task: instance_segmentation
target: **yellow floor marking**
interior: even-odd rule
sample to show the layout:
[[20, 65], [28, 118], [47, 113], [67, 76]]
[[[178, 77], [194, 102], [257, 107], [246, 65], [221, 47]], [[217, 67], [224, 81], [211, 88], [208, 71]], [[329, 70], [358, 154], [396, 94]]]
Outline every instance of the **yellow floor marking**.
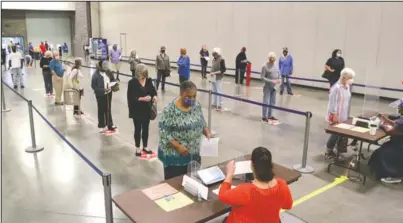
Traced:
[[[338, 185], [344, 182], [349, 179], [345, 176], [341, 176], [337, 178], [333, 181], [333, 182], [322, 187], [302, 197], [295, 201], [294, 200], [293, 207], [294, 207], [316, 196]], [[285, 210], [281, 210], [282, 213]]]

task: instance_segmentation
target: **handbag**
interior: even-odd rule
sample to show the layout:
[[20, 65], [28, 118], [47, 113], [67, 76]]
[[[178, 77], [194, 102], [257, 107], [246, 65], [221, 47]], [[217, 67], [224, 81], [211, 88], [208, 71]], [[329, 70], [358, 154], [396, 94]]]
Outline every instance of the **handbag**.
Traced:
[[168, 70], [164, 71], [164, 76], [166, 77], [170, 77], [171, 76], [170, 71], [171, 70]]
[[325, 70], [322, 75], [322, 78], [327, 79], [329, 80], [331, 72], [327, 70]]
[[115, 85], [111, 87], [111, 90], [114, 92], [116, 92], [120, 90], [120, 88], [119, 83], [116, 83]]
[[151, 120], [155, 120], [157, 116], [158, 112], [157, 111], [157, 107], [155, 103], [151, 102], [151, 107], [150, 105], [151, 113], [150, 118]]

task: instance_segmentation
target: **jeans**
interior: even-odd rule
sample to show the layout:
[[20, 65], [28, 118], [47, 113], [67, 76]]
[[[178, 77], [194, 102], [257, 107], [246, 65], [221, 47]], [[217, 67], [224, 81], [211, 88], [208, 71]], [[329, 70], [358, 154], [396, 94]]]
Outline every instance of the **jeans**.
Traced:
[[201, 73], [203, 78], [206, 78], [207, 72], [207, 64], [203, 64], [202, 62], [201, 67]]
[[52, 75], [50, 71], [43, 71], [43, 75], [45, 88], [46, 94], [53, 94], [53, 86]]
[[[238, 84], [238, 83], [243, 84], [243, 82], [245, 78], [245, 71], [246, 69], [244, 68], [240, 68], [242, 69], [236, 69], [235, 78], [235, 83]], [[239, 77], [240, 80], [238, 80], [238, 75]]]
[[14, 84], [14, 86], [23, 85], [22, 69], [20, 68], [12, 68], [11, 71], [13, 78], [12, 77]]
[[111, 92], [107, 94], [109, 95], [96, 96], [98, 112], [98, 128], [103, 128], [106, 126], [110, 129], [112, 128], [113, 124], [113, 122], [111, 112], [111, 108], [112, 92]]
[[142, 139], [143, 144], [143, 148], [146, 148], [148, 144], [149, 130], [150, 119], [141, 120], [137, 120], [134, 118], [133, 117], [133, 121], [135, 129], [134, 136], [135, 140], [135, 144], [136, 148], [139, 148], [140, 146], [140, 139]]
[[288, 94], [291, 94], [292, 93], [291, 84], [289, 80], [289, 76], [282, 76], [281, 79], [280, 93], [283, 93], [284, 91], [285, 86], [286, 86]]
[[[223, 94], [222, 87], [222, 80], [217, 80], [214, 82], [212, 82], [212, 92], [217, 93]], [[213, 97], [212, 104], [213, 106], [222, 107], [223, 103], [222, 98], [222, 96], [217, 95], [213, 94], [212, 97]]]
[[[265, 86], [263, 89], [263, 104], [270, 105], [272, 106], [276, 104], [276, 92], [275, 88], [269, 88]], [[263, 107], [262, 110], [262, 118], [271, 118], [272, 116], [272, 108], [270, 107]]]
[[329, 149], [329, 151], [334, 149], [340, 137], [336, 135], [330, 135], [330, 136], [327, 142], [326, 147], [328, 151]]
[[157, 72], [156, 88], [156, 90], [158, 90], [160, 82], [162, 81], [162, 89], [164, 92], [165, 88], [165, 82], [166, 78], [165, 71], [159, 70]]

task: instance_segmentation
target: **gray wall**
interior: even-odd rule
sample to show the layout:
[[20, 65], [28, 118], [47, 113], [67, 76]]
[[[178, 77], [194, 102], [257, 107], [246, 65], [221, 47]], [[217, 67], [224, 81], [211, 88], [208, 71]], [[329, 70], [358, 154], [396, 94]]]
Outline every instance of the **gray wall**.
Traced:
[[[119, 33], [127, 33], [127, 53], [130, 48], [136, 48], [140, 56], [154, 59], [161, 44], [167, 46], [167, 50], [173, 60], [177, 59], [180, 47], [186, 47], [192, 63], [199, 63], [198, 53], [202, 44], [206, 44], [210, 50], [216, 46], [221, 48], [229, 67], [233, 67], [236, 55], [242, 46], [246, 46], [248, 58], [253, 62], [252, 69], [259, 71], [271, 50], [280, 55], [282, 47], [288, 47], [295, 60], [295, 75], [300, 77], [320, 79], [324, 64], [334, 48], [342, 48], [347, 65], [357, 72], [356, 82], [361, 83], [396, 88], [401, 88], [400, 80], [403, 76], [400, 65], [403, 60], [403, 3], [388, 3], [376, 2], [372, 3], [320, 2], [286, 2], [240, 3], [231, 2], [223, 3], [180, 3], [176, 2], [166, 3], [101, 2], [100, 9], [101, 36], [108, 39], [108, 43], [119, 43]], [[366, 92], [361, 88], [354, 88], [355, 92], [379, 94], [390, 97], [402, 97], [399, 93], [373, 90]], [[302, 81], [293, 82], [318, 87], [328, 87], [326, 84]]]
[[91, 25], [90, 23], [91, 19], [90, 10], [90, 6], [89, 2], [75, 2], [76, 11], [75, 12], [75, 32], [74, 36], [75, 56], [80, 57], [84, 57], [84, 53], [83, 48], [84, 44], [87, 43], [91, 35]]
[[28, 41], [33, 43], [34, 47], [35, 46], [39, 45], [41, 41], [47, 40], [49, 44], [54, 44], [54, 48], [58, 44], [67, 43], [71, 53], [72, 46], [71, 42], [72, 42], [71, 24], [70, 20], [71, 20], [69, 13], [57, 12], [30, 11], [26, 11], [26, 17], [27, 31]]
[[24, 11], [12, 10], [14, 11], [6, 10], [2, 10], [2, 22], [1, 20], [2, 28], [2, 36], [20, 36], [24, 37], [24, 48], [26, 49], [28, 43], [27, 42], [27, 30], [25, 17], [25, 13]]
[[98, 2], [90, 2], [91, 12], [91, 28], [92, 34], [91, 32], [91, 37], [101, 37], [100, 32], [100, 15], [99, 8], [100, 3]]

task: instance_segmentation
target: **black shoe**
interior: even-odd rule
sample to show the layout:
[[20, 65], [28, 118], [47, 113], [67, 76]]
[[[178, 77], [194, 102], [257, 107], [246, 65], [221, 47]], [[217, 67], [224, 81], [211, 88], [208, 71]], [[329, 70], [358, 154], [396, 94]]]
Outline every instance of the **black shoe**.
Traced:
[[287, 94], [293, 96], [295, 94], [293, 93], [289, 93]]
[[283, 95], [283, 92], [280, 92], [279, 95]]
[[144, 148], [141, 150], [147, 154], [152, 154], [153, 152], [151, 150], [145, 149]]
[[63, 105], [63, 102], [55, 102], [55, 104], [56, 106], [61, 105]]
[[137, 152], [137, 151], [136, 149], [135, 156], [140, 157], [142, 154], [142, 152]]
[[16, 85], [14, 85], [14, 89], [17, 89], [19, 87]]
[[332, 151], [327, 151], [325, 154], [325, 159], [330, 160], [335, 160], [337, 158], [337, 154], [336, 154]]
[[270, 119], [268, 120], [277, 121], [279, 120], [277, 119], [276, 118], [272, 116], [273, 117], [268, 118]]
[[25, 88], [24, 85], [19, 86], [21, 87], [21, 89]]
[[268, 119], [267, 118], [263, 118], [261, 119], [263, 123], [264, 122], [267, 123], [268, 121]]
[[116, 126], [112, 126], [107, 128], [109, 129], [107, 130], [112, 131], [114, 131], [118, 128]]

